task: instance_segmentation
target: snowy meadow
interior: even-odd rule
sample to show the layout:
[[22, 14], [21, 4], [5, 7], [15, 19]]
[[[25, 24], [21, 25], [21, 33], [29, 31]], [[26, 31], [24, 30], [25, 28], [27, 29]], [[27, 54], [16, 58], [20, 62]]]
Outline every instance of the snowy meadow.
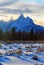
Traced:
[[13, 44], [9, 43], [11, 44], [4, 43], [0, 43], [0, 65], [23, 65], [21, 64], [26, 65], [44, 65], [44, 44], [37, 43], [33, 43], [31, 44], [30, 42], [30, 44], [26, 42], [25, 44], [23, 43], [18, 43], [20, 42], [16, 43], [11, 43]]

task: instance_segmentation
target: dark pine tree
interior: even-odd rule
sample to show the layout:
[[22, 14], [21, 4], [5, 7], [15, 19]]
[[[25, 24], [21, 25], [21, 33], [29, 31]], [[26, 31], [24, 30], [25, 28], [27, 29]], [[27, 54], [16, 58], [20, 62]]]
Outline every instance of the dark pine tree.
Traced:
[[34, 34], [33, 27], [30, 32], [30, 40], [34, 40]]
[[11, 31], [11, 39], [14, 41], [16, 38], [16, 28], [14, 26]]
[[3, 40], [3, 32], [1, 28], [0, 31], [0, 40]]
[[21, 40], [21, 31], [19, 29], [18, 34], [18, 40]]

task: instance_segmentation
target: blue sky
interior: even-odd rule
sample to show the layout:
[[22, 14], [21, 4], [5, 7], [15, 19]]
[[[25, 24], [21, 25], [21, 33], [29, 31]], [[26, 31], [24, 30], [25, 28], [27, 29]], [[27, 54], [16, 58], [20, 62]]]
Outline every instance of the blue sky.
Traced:
[[27, 2], [27, 1], [30, 2], [41, 3], [43, 3], [44, 1], [44, 0], [20, 0], [24, 2], [24, 1]]
[[[19, 18], [17, 17], [21, 14], [24, 14], [25, 17], [28, 16], [32, 18], [33, 20], [37, 20], [37, 23], [41, 23], [41, 22], [38, 21], [43, 21], [44, 21], [44, 0], [0, 0], [0, 19], [2, 19], [6, 21], [8, 21], [11, 17], [12, 15], [14, 19]], [[44, 22], [42, 22], [42, 24], [44, 23]]]

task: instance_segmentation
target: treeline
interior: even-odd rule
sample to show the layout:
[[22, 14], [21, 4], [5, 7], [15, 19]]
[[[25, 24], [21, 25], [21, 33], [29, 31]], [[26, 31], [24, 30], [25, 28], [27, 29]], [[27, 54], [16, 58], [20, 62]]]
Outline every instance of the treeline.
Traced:
[[13, 39], [13, 41], [18, 40], [27, 40], [32, 41], [30, 40], [35, 41], [40, 41], [38, 40], [44, 41], [44, 32], [38, 31], [39, 32], [35, 32], [34, 33], [33, 28], [28, 32], [25, 31], [21, 32], [20, 29], [17, 33], [16, 30], [16, 28], [14, 26], [11, 31], [7, 31], [3, 32], [1, 28], [0, 31], [0, 41], [8, 41], [8, 40], [12, 41]]

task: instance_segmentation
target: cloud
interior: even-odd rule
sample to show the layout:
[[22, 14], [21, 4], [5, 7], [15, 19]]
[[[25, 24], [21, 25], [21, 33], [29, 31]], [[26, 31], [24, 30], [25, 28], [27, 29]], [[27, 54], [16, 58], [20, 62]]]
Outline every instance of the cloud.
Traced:
[[6, 13], [17, 14], [29, 13], [32, 13], [32, 11], [28, 9], [23, 9], [25, 10], [19, 9], [14, 9], [4, 8], [0, 8], [0, 10], [2, 13]]
[[5, 15], [0, 14], [1, 17], [7, 17], [9, 16]]
[[11, 4], [14, 3], [18, 2], [20, 0], [0, 0], [0, 6], [6, 6]]
[[[4, 15], [10, 14], [8, 15], [13, 14], [19, 14], [28, 13], [33, 15], [34, 13], [35, 17], [37, 13], [37, 17], [39, 15], [43, 15], [44, 13], [44, 6], [43, 2], [44, 4], [44, 0], [0, 0], [0, 14], [6, 14]], [[42, 4], [42, 5], [41, 6], [41, 4]]]
[[[0, 11], [2, 11], [2, 13], [7, 13], [16, 14], [20, 13], [18, 14], [25, 13], [44, 13], [44, 4], [40, 5], [39, 4], [44, 2], [44, 0], [0, 0], [0, 7]], [[2, 6], [6, 6], [6, 7], [1, 7]], [[8, 4], [9, 6], [7, 8], [7, 6]], [[13, 5], [13, 3], [14, 3], [14, 4]], [[12, 5], [10, 5], [10, 4], [11, 4]]]
[[[8, 13], [8, 14], [23, 14], [23, 13], [38, 14], [40, 15], [40, 14], [44, 14], [44, 6], [26, 5], [24, 4], [24, 5], [20, 5], [20, 7], [16, 9], [15, 8], [0, 8], [0, 13], [5, 13], [5, 14]], [[26, 6], [26, 7], [25, 6]], [[24, 8], [25, 7], [25, 8]]]

